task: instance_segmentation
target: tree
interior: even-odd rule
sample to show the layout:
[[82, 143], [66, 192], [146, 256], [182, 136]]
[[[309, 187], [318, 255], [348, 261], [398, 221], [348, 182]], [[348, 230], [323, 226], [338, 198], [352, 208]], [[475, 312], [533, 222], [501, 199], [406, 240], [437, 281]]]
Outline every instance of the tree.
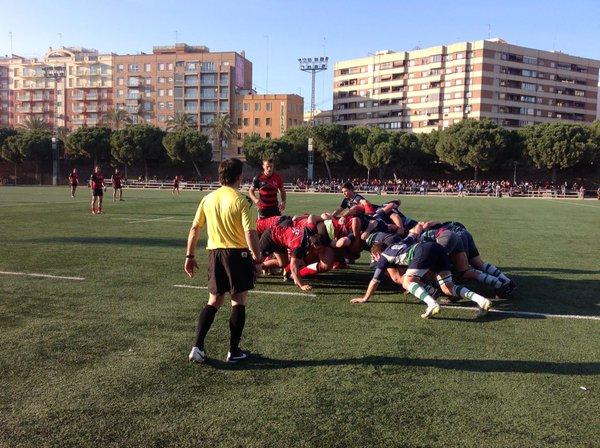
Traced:
[[223, 143], [229, 143], [236, 138], [237, 132], [237, 128], [231, 119], [230, 114], [218, 114], [218, 115], [210, 126], [211, 126], [211, 134], [213, 142], [213, 146], [215, 146], [219, 155], [219, 162], [223, 162]]
[[3, 127], [1, 128], [0, 129], [0, 147], [1, 149], [4, 143], [7, 138], [18, 134], [16, 130], [12, 128]]
[[18, 135], [17, 131], [11, 128], [0, 128], [0, 157], [14, 164], [14, 172], [15, 180], [15, 186], [17, 182], [17, 167], [22, 161], [21, 156], [16, 146], [17, 137]]
[[69, 135], [66, 140], [66, 151], [69, 156], [87, 158], [92, 160], [96, 166], [99, 160], [108, 160], [110, 152], [110, 142], [111, 130], [107, 127], [80, 127]]
[[347, 159], [350, 155], [348, 139], [348, 134], [344, 131], [342, 127], [336, 124], [322, 124], [311, 128], [311, 135], [314, 140], [315, 150], [323, 160], [330, 180], [332, 179], [330, 164]]
[[167, 130], [172, 131], [178, 131], [187, 130], [193, 128], [195, 124], [193, 118], [189, 114], [182, 112], [176, 112], [173, 117], [170, 117], [167, 121]]
[[119, 130], [126, 125], [131, 123], [131, 120], [126, 110], [120, 109], [111, 108], [104, 115], [102, 121], [106, 124], [113, 130]]
[[358, 128], [350, 129], [348, 136], [353, 152], [355, 161], [367, 169], [367, 181], [370, 181], [370, 173], [372, 169], [380, 167], [389, 163], [392, 157], [393, 137], [387, 132], [377, 127], [371, 128]]
[[110, 144], [112, 157], [118, 162], [128, 166], [137, 162], [142, 162], [144, 166], [145, 177], [148, 178], [148, 163], [163, 161], [166, 153], [162, 140], [165, 134], [160, 128], [147, 124], [134, 124], [113, 132], [110, 138]]
[[19, 128], [25, 131], [40, 131], [49, 130], [50, 128], [49, 124], [41, 118], [36, 116], [27, 116], [20, 125]]
[[51, 151], [52, 143], [50, 132], [46, 131], [37, 130], [35, 131], [29, 131], [7, 137], [2, 146], [2, 157], [11, 162], [17, 164], [23, 161], [30, 161], [35, 162], [36, 170], [36, 177], [39, 181], [39, 163], [50, 158], [52, 153]]
[[528, 127], [524, 133], [525, 139], [525, 148], [526, 152], [531, 158], [535, 166], [539, 168], [547, 168], [552, 170], [552, 181], [556, 182], [556, 173], [557, 169], [564, 169], [576, 165], [582, 161], [589, 146], [591, 133], [589, 128], [579, 125], [557, 122], [540, 124]]
[[272, 139], [268, 138], [264, 139], [257, 134], [251, 134], [245, 138], [243, 143], [244, 153], [247, 163], [255, 167], [260, 168], [264, 159], [267, 158], [273, 159], [275, 165], [281, 168], [286, 168], [290, 163], [290, 157], [291, 145], [288, 141], [281, 139]]
[[507, 147], [507, 131], [497, 124], [488, 119], [477, 120], [473, 119], [465, 119], [441, 132], [436, 147], [436, 152], [440, 160], [447, 163], [460, 170], [470, 167], [475, 169], [475, 179], [477, 179], [479, 170], [488, 170], [493, 167]]
[[288, 161], [290, 165], [307, 166], [308, 160], [308, 140], [311, 135], [311, 129], [307, 126], [299, 126], [288, 129], [281, 138], [281, 141], [286, 142], [289, 146]]
[[207, 136], [195, 130], [183, 130], [167, 133], [163, 138], [162, 142], [170, 159], [175, 162], [184, 163], [192, 163], [198, 175], [201, 175], [199, 167], [210, 162], [212, 158], [212, 147], [209, 142]]

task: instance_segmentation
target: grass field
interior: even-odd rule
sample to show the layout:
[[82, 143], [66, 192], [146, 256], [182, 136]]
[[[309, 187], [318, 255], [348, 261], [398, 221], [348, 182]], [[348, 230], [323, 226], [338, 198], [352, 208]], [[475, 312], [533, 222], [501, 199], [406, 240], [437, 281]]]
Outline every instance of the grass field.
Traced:
[[[348, 300], [362, 294], [370, 276], [365, 257], [349, 270], [332, 272], [312, 281], [315, 296], [283, 296], [275, 293], [300, 291], [276, 277], [261, 278], [257, 290], [273, 292], [251, 294], [243, 345], [255, 354], [247, 364], [231, 367], [223, 362], [228, 346], [228, 306], [218, 313], [206, 345], [211, 365], [192, 365], [187, 362], [197, 315], [206, 300], [206, 291], [172, 287], [178, 284], [205, 286], [205, 253], [199, 249], [200, 275], [190, 281], [182, 271], [187, 233], [201, 193], [186, 192], [177, 200], [167, 191], [125, 191], [126, 203], [106, 203], [104, 215], [94, 216], [87, 212], [88, 189], [81, 189], [76, 200], [69, 199], [66, 188], [0, 188], [0, 271], [83, 277], [85, 281], [0, 274], [0, 446], [195, 446], [286, 447], [290, 446], [525, 447], [532, 446], [597, 447], [600, 443], [600, 320], [493, 314], [476, 320], [474, 310], [444, 308], [438, 318], [427, 321], [418, 318], [425, 306], [387, 284], [367, 305], [351, 305]], [[600, 203], [550, 200], [405, 197], [403, 211], [418, 219], [457, 219], [469, 226], [483, 255], [514, 277], [519, 286], [513, 301], [495, 303], [496, 309], [598, 317], [600, 297]], [[289, 212], [333, 210], [340, 196], [290, 194]]]

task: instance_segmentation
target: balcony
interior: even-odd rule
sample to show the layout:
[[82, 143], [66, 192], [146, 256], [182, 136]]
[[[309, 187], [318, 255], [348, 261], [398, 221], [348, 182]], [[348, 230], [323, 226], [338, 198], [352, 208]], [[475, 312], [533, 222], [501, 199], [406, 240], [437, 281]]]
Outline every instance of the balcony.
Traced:
[[137, 100], [141, 99], [141, 94], [139, 93], [135, 93], [129, 92], [127, 96], [127, 99], [132, 100]]
[[30, 111], [33, 113], [43, 113], [48, 111], [46, 110], [45, 112], [44, 108], [40, 107], [35, 107]]
[[219, 94], [219, 98], [222, 99], [228, 99], [229, 97], [229, 93], [226, 89], [225, 91], [221, 91]]
[[197, 114], [198, 112], [198, 108], [196, 107], [186, 107], [184, 110], [185, 113], [193, 114]]

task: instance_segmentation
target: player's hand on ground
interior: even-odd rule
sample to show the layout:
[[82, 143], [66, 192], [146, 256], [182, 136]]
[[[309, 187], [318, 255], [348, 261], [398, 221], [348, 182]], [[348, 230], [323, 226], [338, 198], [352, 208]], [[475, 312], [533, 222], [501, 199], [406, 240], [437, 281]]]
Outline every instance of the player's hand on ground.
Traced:
[[184, 265], [184, 270], [186, 273], [190, 278], [194, 276], [194, 272], [197, 268], [198, 270], [198, 265], [195, 259], [191, 258], [186, 258]]
[[351, 303], [355, 304], [358, 303], [364, 303], [368, 300], [363, 297], [359, 297], [357, 298], [351, 299]]
[[310, 285], [306, 284], [299, 286], [302, 291], [311, 291], [312, 289], [312, 287]]

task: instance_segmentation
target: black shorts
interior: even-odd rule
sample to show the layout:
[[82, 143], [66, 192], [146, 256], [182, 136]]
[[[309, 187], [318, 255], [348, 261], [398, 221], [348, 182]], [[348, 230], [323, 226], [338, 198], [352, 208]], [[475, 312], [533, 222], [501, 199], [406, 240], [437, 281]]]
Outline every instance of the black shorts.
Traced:
[[443, 247], [436, 243], [432, 242], [425, 242], [418, 244], [414, 251], [413, 258], [408, 267], [408, 269], [421, 270], [429, 270], [435, 273], [438, 273], [442, 271], [451, 271], [451, 263]]
[[259, 246], [262, 256], [266, 256], [275, 253], [287, 253], [287, 248], [281, 246], [274, 241], [273, 241], [271, 233], [271, 229], [270, 228], [263, 232], [259, 241]]
[[227, 292], [232, 294], [245, 292], [254, 288], [255, 277], [253, 260], [249, 249], [215, 249], [209, 250], [208, 267], [208, 292], [215, 295], [221, 295]]
[[113, 189], [116, 190], [122, 190], [122, 186], [120, 185], [118, 186], [113, 186]]
[[480, 255], [476, 246], [473, 238], [471, 234], [467, 230], [464, 230], [456, 232], [461, 239], [464, 250], [467, 254], [468, 259], [470, 260]]
[[95, 188], [97, 189], [93, 189], [93, 196], [97, 196], [102, 197], [103, 195], [103, 189], [101, 188]]
[[262, 209], [258, 208], [258, 216], [261, 218], [267, 218], [275, 216], [279, 216], [281, 215], [281, 211], [280, 211], [278, 206], [274, 206]]

